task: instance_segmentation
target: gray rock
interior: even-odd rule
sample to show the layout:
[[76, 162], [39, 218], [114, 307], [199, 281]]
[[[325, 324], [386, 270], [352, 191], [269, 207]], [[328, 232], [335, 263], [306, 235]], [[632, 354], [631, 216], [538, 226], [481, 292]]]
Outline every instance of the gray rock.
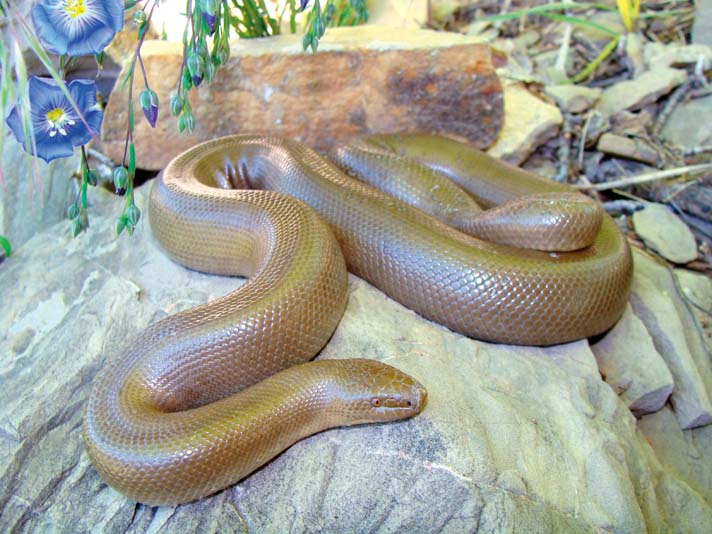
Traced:
[[[93, 376], [132, 335], [169, 313], [216, 298], [239, 285], [239, 281], [187, 271], [168, 260], [155, 246], [144, 220], [132, 238], [113, 236], [114, 202], [110, 194], [96, 191], [91, 232], [76, 240], [67, 238], [62, 222], [37, 234], [0, 266], [0, 283], [5, 301], [13, 303], [0, 314], [0, 377], [0, 531], [125, 532], [546, 532], [668, 532], [670, 526], [694, 526], [712, 522], [711, 492], [689, 487], [682, 475], [658, 461], [625, 404], [602, 379], [586, 341], [545, 348], [493, 345], [465, 338], [421, 318], [355, 277], [350, 278], [350, 298], [345, 316], [320, 358], [367, 357], [389, 362], [421, 380], [429, 390], [429, 404], [420, 416], [404, 422], [330, 430], [303, 440], [241, 482], [209, 498], [174, 508], [138, 507], [104, 484], [89, 463], [81, 442], [80, 420]], [[146, 189], [139, 188], [136, 201], [145, 212]], [[708, 449], [710, 436], [698, 433]]]
[[602, 93], [602, 89], [568, 84], [564, 85], [552, 85], [544, 87], [545, 93], [554, 99], [562, 110], [572, 113], [580, 113], [588, 110], [593, 106]]
[[708, 46], [712, 46], [712, 0], [695, 0], [695, 17], [692, 29], [692, 40], [693, 44], [703, 44]]
[[666, 403], [673, 389], [673, 378], [664, 361], [655, 348], [652, 339], [642, 322], [636, 317], [628, 305], [622, 318], [607, 335], [591, 347], [598, 363], [599, 368], [606, 381], [626, 404], [634, 415], [639, 416], [660, 410]]
[[635, 79], [618, 83], [604, 90], [596, 106], [597, 110], [607, 116], [625, 110], [634, 110], [639, 109], [655, 101], [685, 81], [687, 75], [684, 70], [668, 68], [658, 68], [644, 73]]
[[683, 148], [691, 148], [708, 144], [712, 138], [712, 95], [706, 97], [684, 100], [678, 104], [670, 115], [661, 133], [664, 139]]
[[647, 245], [672, 262], [682, 264], [690, 262], [696, 259], [698, 255], [697, 247], [695, 238], [688, 226], [676, 215], [664, 205], [655, 203], [647, 203], [644, 209], [635, 212], [632, 218], [635, 231]]
[[[65, 218], [66, 210], [76, 194], [76, 186], [71, 178], [79, 163], [78, 155], [69, 158], [57, 159], [48, 164], [38, 158], [31, 158], [16, 141], [12, 133], [5, 128], [0, 163], [4, 180], [0, 180], [0, 233], [9, 239], [13, 248], [17, 248], [37, 232]], [[4, 127], [4, 120], [0, 126]]]
[[709, 367], [703, 363], [704, 355], [697, 354], [701, 347], [694, 341], [698, 334], [690, 325], [675, 303], [676, 289], [668, 270], [643, 253], [635, 253], [634, 258], [636, 275], [634, 281], [631, 302], [633, 310], [645, 325], [652, 338], [656, 349], [666, 362], [674, 380], [674, 388], [670, 398], [681, 429], [688, 429], [712, 423], [712, 404], [709, 396], [712, 391], [712, 372], [708, 378]]

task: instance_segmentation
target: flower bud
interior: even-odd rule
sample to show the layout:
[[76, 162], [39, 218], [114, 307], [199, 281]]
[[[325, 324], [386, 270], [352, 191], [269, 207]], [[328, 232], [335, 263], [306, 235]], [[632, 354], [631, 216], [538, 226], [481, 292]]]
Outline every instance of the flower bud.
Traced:
[[115, 168], [113, 175], [114, 182], [115, 188], [118, 191], [126, 188], [128, 180], [128, 170], [123, 166]]
[[73, 220], [71, 224], [71, 231], [72, 237], [77, 237], [82, 230], [82, 225], [81, 221], [78, 217], [74, 219]]
[[183, 110], [184, 104], [183, 99], [180, 95], [176, 93], [170, 97], [170, 112], [172, 116], [176, 117], [180, 115]]
[[142, 9], [138, 9], [140, 10], [135, 11], [133, 17], [134, 22], [139, 26], [145, 23], [147, 18], [145, 13]]
[[158, 112], [159, 100], [157, 94], [152, 90], [146, 87], [140, 94], [139, 98], [141, 107], [145, 117], [151, 127], [154, 128], [158, 117]]
[[193, 83], [195, 86], [199, 86], [202, 81], [203, 75], [204, 62], [201, 56], [197, 55], [195, 52], [189, 56], [186, 63], [187, 68]]
[[141, 213], [139, 209], [135, 204], [131, 204], [126, 211], [126, 216], [133, 226], [137, 224], [140, 218]]
[[72, 204], [68, 207], [67, 212], [67, 218], [72, 219], [76, 219], [79, 215], [79, 208], [76, 204]]
[[123, 231], [126, 225], [125, 220], [126, 219], [122, 216], [116, 219], [114, 228], [117, 235], [120, 235]]
[[88, 184], [92, 186], [96, 186], [98, 182], [98, 177], [96, 171], [90, 169], [87, 175], [87, 180]]

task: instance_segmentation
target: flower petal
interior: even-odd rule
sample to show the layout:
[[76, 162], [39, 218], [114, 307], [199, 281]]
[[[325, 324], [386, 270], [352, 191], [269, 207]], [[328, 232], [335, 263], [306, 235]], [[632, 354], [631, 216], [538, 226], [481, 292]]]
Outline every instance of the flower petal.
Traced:
[[[123, 27], [123, 14], [124, 6], [122, 1], [118, 0], [101, 1], [97, 0], [83, 0], [79, 7], [75, 4], [68, 7], [65, 0], [50, 0], [41, 3], [37, 2], [32, 10], [32, 18], [38, 37], [47, 50], [56, 54], [68, 54], [72, 56], [97, 54], [103, 50], [111, 41], [116, 32]], [[81, 10], [71, 8], [81, 7]]]
[[57, 135], [50, 137], [46, 132], [36, 133], [36, 140], [37, 156], [48, 162], [58, 158], [67, 157], [73, 155], [74, 149], [69, 135], [65, 136]]
[[58, 29], [50, 15], [53, 10], [52, 4], [46, 3], [41, 3], [37, 2], [32, 9], [32, 19], [36, 32], [37, 37], [48, 52], [59, 55], [67, 54], [67, 35]]

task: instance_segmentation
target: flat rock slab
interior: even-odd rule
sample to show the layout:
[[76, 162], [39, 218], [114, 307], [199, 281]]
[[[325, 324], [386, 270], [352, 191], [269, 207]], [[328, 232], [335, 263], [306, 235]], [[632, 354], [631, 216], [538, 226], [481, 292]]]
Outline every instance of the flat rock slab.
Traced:
[[503, 159], [515, 165], [523, 163], [539, 146], [558, 134], [563, 118], [561, 113], [555, 105], [546, 102], [534, 95], [522, 83], [507, 83], [504, 90], [505, 116], [503, 125], [496, 142], [487, 150], [490, 155]]
[[76, 195], [75, 183], [71, 178], [73, 172], [78, 168], [79, 160], [78, 151], [73, 157], [57, 159], [48, 164], [39, 158], [32, 158], [25, 152], [2, 121], [0, 128], [5, 128], [0, 157], [0, 233], [10, 240], [13, 248], [17, 248], [37, 232], [65, 218], [67, 208]]
[[[134, 137], [139, 168], [160, 169], [174, 156], [201, 141], [224, 135], [243, 133], [271, 133], [293, 137], [319, 149], [326, 149], [338, 138], [370, 133], [431, 131], [458, 137], [483, 148], [491, 144], [501, 127], [503, 113], [502, 90], [493, 66], [491, 49], [461, 35], [421, 30], [370, 26], [354, 28], [334, 28], [327, 31], [316, 54], [302, 52], [300, 36], [286, 35], [268, 39], [239, 40], [232, 45], [231, 56], [226, 66], [219, 70], [212, 84], [205, 83], [189, 95], [197, 126], [191, 135], [178, 133], [176, 120], [168, 115], [169, 94], [175, 89], [182, 59], [181, 44], [150, 40], [143, 45], [142, 55], [148, 78], [161, 103], [159, 123], [153, 130], [138, 112]], [[110, 96], [102, 128], [103, 149], [114, 161], [121, 161], [124, 152], [127, 117], [126, 93], [116, 89]], [[140, 111], [137, 89], [134, 108]], [[118, 79], [124, 78], [126, 66]]]
[[[622, 399], [601, 378], [597, 363], [586, 341], [545, 348], [494, 345], [466, 338], [421, 318], [356, 277], [351, 277], [348, 308], [335, 334], [319, 358], [366, 357], [388, 362], [419, 379], [430, 391], [424, 413], [408, 421], [331, 430], [303, 440], [243, 481], [209, 498], [179, 507], [150, 508], [136, 505], [104, 484], [89, 462], [81, 440], [81, 417], [92, 379], [101, 367], [109, 364], [124, 343], [150, 323], [176, 311], [218, 298], [239, 285], [237, 280], [191, 272], [173, 263], [158, 249], [144, 220], [132, 238], [113, 236], [116, 199], [102, 190], [92, 190], [92, 228], [78, 239], [68, 238], [64, 221], [39, 232], [0, 266], [4, 303], [0, 317], [0, 523], [1, 532], [318, 532], [557, 532], [578, 533], [703, 532], [712, 520], [712, 491], [707, 474], [712, 446], [710, 427], [684, 431], [672, 410], [662, 423], [649, 418], [644, 434]], [[639, 275], [654, 282], [658, 272], [644, 268], [636, 277], [639, 291], [659, 292], [660, 283], [640, 284]], [[147, 187], [137, 189], [137, 204], [146, 213]], [[618, 357], [636, 353], [622, 345]]]
[[632, 217], [633, 224], [636, 232], [647, 245], [671, 262], [681, 264], [687, 263], [696, 259], [698, 255], [697, 247], [695, 238], [688, 226], [674, 213], [667, 206], [656, 203], [647, 203], [644, 209], [635, 212]]
[[665, 67], [659, 67], [645, 72], [632, 80], [620, 82], [604, 90], [595, 108], [606, 116], [625, 110], [637, 110], [655, 101], [660, 97], [668, 93], [686, 80], [687, 75], [684, 70]]

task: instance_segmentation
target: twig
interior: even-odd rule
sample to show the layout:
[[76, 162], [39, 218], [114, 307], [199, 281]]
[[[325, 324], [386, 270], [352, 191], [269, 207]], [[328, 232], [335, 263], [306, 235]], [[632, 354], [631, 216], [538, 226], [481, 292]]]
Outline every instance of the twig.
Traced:
[[676, 106], [689, 91], [692, 87], [693, 83], [693, 79], [689, 77], [679, 86], [675, 89], [668, 99], [665, 105], [658, 116], [653, 127], [653, 135], [658, 135], [667, 122], [670, 115]]
[[712, 163], [707, 164], [702, 164], [686, 166], [636, 175], [609, 182], [593, 184], [592, 185], [578, 184], [572, 186], [578, 189], [592, 189], [597, 191], [601, 191], [656, 181], [679, 176], [685, 174], [690, 174], [704, 172], [712, 169]]
[[709, 152], [712, 152], [712, 144], [704, 145], [685, 149], [682, 154], [685, 158], [686, 157], [697, 155]]
[[619, 199], [617, 200], [603, 202], [603, 207], [606, 212], [610, 214], [630, 214], [641, 209], [645, 206], [645, 202], [625, 199]]
[[112, 168], [116, 165], [109, 157], [95, 149], [89, 148], [87, 151], [88, 155], [97, 160], [101, 163]]

